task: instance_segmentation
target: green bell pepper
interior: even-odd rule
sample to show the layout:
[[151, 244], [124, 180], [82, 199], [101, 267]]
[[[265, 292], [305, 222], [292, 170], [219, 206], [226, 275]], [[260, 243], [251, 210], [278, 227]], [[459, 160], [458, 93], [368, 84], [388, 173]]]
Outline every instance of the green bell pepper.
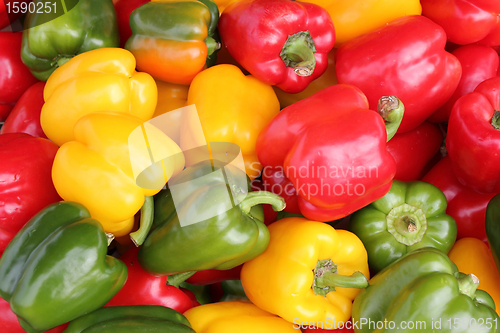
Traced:
[[170, 308], [157, 305], [138, 305], [134, 306], [124, 306], [104, 307], [71, 321], [64, 333], [141, 333], [145, 332], [154, 333], [162, 333], [166, 332], [171, 333], [195, 333], [187, 319], [180, 313]]
[[491, 252], [495, 262], [497, 270], [500, 272], [500, 194], [496, 194], [488, 203], [486, 211], [485, 224], [486, 233]]
[[[66, 6], [72, 8], [62, 15], [64, 9], [59, 6], [51, 12], [27, 13], [24, 24], [21, 54], [22, 60], [36, 78], [42, 81], [46, 81], [54, 70], [76, 55], [88, 51], [100, 48], [119, 46], [119, 37], [115, 10], [111, 0], [65, 0]], [[45, 0], [35, 0], [34, 4], [52, 2]]]
[[88, 210], [80, 204], [72, 202], [59, 202], [48, 206], [32, 218], [11, 241], [0, 259], [0, 297], [9, 302], [12, 310], [18, 316], [21, 326], [28, 332], [44, 331], [65, 323], [103, 306], [122, 288], [127, 277], [127, 269], [125, 264], [119, 260], [107, 255], [108, 239], [100, 223], [90, 217]]
[[283, 198], [266, 191], [250, 192], [250, 182], [244, 171], [230, 165], [226, 165], [215, 161], [203, 161], [187, 168], [169, 181], [169, 189], [160, 191], [155, 197], [155, 213], [152, 230], [138, 252], [138, 259], [141, 267], [151, 274], [162, 275], [170, 275], [178, 273], [188, 273], [185, 278], [197, 271], [215, 268], [223, 270], [233, 268], [259, 255], [266, 249], [269, 242], [269, 233], [264, 223], [262, 203], [271, 204], [275, 210], [282, 210], [285, 205]]
[[457, 237], [457, 226], [453, 218], [445, 213], [447, 206], [447, 199], [441, 190], [432, 184], [420, 181], [404, 182], [394, 180], [390, 190], [384, 197], [353, 213], [350, 219], [348, 228], [361, 239], [367, 251], [370, 270], [378, 272], [408, 252], [423, 247], [434, 247], [448, 254]]
[[444, 252], [434, 248], [422, 248], [413, 251], [394, 262], [376, 275], [370, 280], [367, 288], [360, 291], [354, 301], [352, 311], [353, 325], [356, 329], [356, 333], [382, 332], [451, 332], [455, 333], [466, 332], [498, 332], [499, 317], [496, 312], [493, 299], [484, 291], [477, 289], [479, 282], [475, 276], [459, 273], [456, 266]]

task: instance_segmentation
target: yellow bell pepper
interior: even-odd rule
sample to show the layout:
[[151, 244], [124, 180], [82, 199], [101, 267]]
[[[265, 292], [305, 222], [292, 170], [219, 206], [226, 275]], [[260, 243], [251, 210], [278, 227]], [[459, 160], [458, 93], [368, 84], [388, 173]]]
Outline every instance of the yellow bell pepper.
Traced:
[[74, 140], [73, 127], [78, 120], [85, 115], [94, 112], [111, 111], [129, 113], [145, 121], [152, 117], [157, 103], [157, 91], [154, 79], [148, 73], [139, 73], [135, 71], [136, 62], [134, 56], [129, 51], [119, 48], [102, 48], [83, 53], [74, 57], [54, 71], [49, 78], [44, 89], [44, 97], [45, 103], [41, 112], [41, 127], [48, 138], [60, 146], [66, 142]]
[[350, 318], [353, 300], [360, 290], [368, 285], [369, 271], [366, 251], [360, 239], [351, 232], [344, 230], [336, 230], [328, 224], [291, 216], [280, 220], [268, 226], [270, 234], [270, 242], [264, 253], [254, 259], [244, 263], [241, 273], [241, 280], [245, 293], [251, 302], [264, 310], [277, 315], [297, 325], [314, 322], [317, 327], [337, 327]]
[[360, 0], [356, 1], [348, 0], [306, 0], [305, 2], [314, 3], [326, 9], [330, 15], [334, 24], [336, 35], [335, 47], [338, 47], [344, 43], [356, 37], [369, 32], [386, 24], [387, 23], [400, 17], [411, 15], [421, 15], [422, 9], [419, 0]]
[[456, 264], [460, 272], [467, 274], [473, 274], [480, 280], [480, 289], [484, 290], [493, 298], [497, 313], [500, 313], [500, 276], [496, 268], [495, 262], [493, 258], [490, 250], [486, 244], [481, 240], [475, 238], [468, 237], [457, 240], [448, 254], [449, 258]]
[[212, 303], [191, 308], [183, 314], [191, 324], [193, 329], [198, 333], [253, 333], [257, 332], [262, 333], [297, 333], [292, 324], [275, 315], [267, 312], [248, 302], [234, 301], [228, 301], [224, 302]]
[[[184, 158], [179, 146], [160, 130], [132, 115], [118, 112], [100, 112], [86, 115], [76, 122], [74, 129], [74, 141], [69, 141], [60, 147], [55, 157], [52, 170], [53, 183], [59, 195], [65, 200], [81, 203], [90, 211], [92, 217], [101, 222], [105, 231], [117, 237], [126, 235], [131, 231], [134, 224], [134, 215], [141, 209], [147, 197], [151, 205], [152, 196], [160, 191], [170, 177], [180, 172], [184, 166]], [[155, 157], [153, 162], [150, 156]]]
[[[267, 124], [280, 110], [280, 105], [273, 88], [250, 75], [246, 76], [235, 66], [227, 64], [222, 64], [208, 68], [197, 75], [191, 83], [188, 94], [187, 105], [195, 105], [197, 110], [206, 141], [209, 145], [215, 142], [228, 142], [238, 145], [243, 156], [246, 171], [251, 180], [258, 176], [262, 168], [257, 158], [255, 148], [257, 136]], [[182, 131], [181, 136], [181, 147], [185, 151], [183, 144], [183, 134], [191, 135], [190, 131]]]

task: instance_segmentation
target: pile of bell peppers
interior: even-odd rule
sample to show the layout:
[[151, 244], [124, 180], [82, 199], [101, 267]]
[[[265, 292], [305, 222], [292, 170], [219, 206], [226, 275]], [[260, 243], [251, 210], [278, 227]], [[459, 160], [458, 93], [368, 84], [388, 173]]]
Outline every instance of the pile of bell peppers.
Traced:
[[0, 325], [6, 333], [211, 332], [356, 332], [500, 332], [500, 5], [495, 0], [336, 0], [88, 0], [57, 2], [35, 0], [0, 2]]

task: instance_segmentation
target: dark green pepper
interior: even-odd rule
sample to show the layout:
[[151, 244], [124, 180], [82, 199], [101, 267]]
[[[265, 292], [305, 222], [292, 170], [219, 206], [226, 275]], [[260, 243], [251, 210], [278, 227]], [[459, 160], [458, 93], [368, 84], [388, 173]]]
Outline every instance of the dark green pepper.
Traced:
[[[49, 13], [45, 11], [38, 13], [28, 13], [24, 21], [24, 28], [21, 55], [22, 60], [36, 78], [42, 81], [46, 81], [54, 70], [76, 55], [88, 51], [100, 48], [119, 46], [119, 37], [115, 10], [111, 0], [65, 0], [66, 6], [72, 8], [62, 15], [63, 9], [60, 5]], [[53, 3], [53, 1], [41, 0], [35, 0], [34, 3]]]
[[451, 332], [455, 333], [488, 332], [498, 332], [499, 317], [495, 311], [494, 300], [484, 291], [477, 289], [479, 281], [473, 274], [467, 275], [458, 272], [456, 265], [441, 251], [434, 248], [422, 248], [413, 251], [394, 262], [376, 275], [369, 282], [369, 286], [361, 291], [354, 300], [352, 312], [353, 324], [357, 333], [382, 332]]
[[352, 214], [349, 223], [349, 230], [356, 234], [364, 244], [368, 254], [369, 266], [372, 271], [377, 272], [381, 270], [410, 251], [424, 247], [434, 247], [448, 254], [457, 237], [457, 226], [453, 218], [445, 213], [447, 206], [447, 199], [441, 190], [432, 184], [420, 181], [404, 182], [394, 180], [390, 190], [385, 196]]
[[496, 264], [496, 268], [500, 273], [500, 194], [496, 194], [488, 203], [486, 211], [485, 224], [486, 233], [491, 252]]
[[263, 221], [262, 203], [272, 204], [275, 210], [282, 210], [285, 206], [283, 197], [264, 191], [250, 192], [250, 182], [244, 171], [232, 166], [215, 161], [203, 161], [187, 168], [169, 181], [167, 190], [163, 190], [155, 196], [155, 214], [152, 230], [138, 252], [139, 263], [149, 274], [168, 275], [210, 269], [230, 269], [256, 257], [266, 249], [269, 242], [269, 233]]
[[44, 331], [65, 323], [103, 306], [122, 288], [127, 277], [127, 269], [124, 263], [107, 255], [108, 238], [99, 222], [91, 218], [87, 209], [78, 203], [70, 202], [60, 202], [48, 206], [32, 218], [11, 241], [0, 259], [0, 296], [10, 303], [11, 309], [18, 317], [22, 327], [29, 332]]
[[159, 333], [195, 333], [187, 319], [180, 313], [170, 308], [157, 305], [137, 305], [135, 306], [124, 306], [104, 307], [70, 322], [64, 333], [144, 333], [142, 332]]

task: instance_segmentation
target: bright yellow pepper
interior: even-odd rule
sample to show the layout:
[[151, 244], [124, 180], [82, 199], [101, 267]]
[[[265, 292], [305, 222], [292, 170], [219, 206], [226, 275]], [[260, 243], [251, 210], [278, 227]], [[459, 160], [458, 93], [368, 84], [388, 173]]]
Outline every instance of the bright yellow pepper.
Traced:
[[[90, 211], [92, 217], [101, 222], [105, 231], [119, 237], [128, 234], [132, 229], [134, 216], [143, 206], [146, 197], [151, 201], [151, 197], [159, 191], [169, 178], [181, 171], [184, 166], [184, 158], [179, 146], [160, 130], [132, 115], [118, 112], [100, 112], [86, 115], [76, 122], [74, 129], [74, 141], [69, 141], [60, 147], [54, 160], [52, 171], [53, 183], [59, 195], [65, 200], [81, 203]], [[150, 156], [154, 157], [154, 164]], [[170, 156], [169, 160], [162, 160]]]
[[[188, 94], [187, 105], [195, 104], [206, 141], [210, 146], [210, 142], [229, 142], [238, 145], [242, 153], [247, 174], [252, 179], [258, 176], [262, 168], [255, 151], [256, 140], [259, 133], [275, 115], [279, 113], [280, 107], [278, 99], [272, 87], [262, 82], [250, 75], [245, 76], [237, 66], [226, 64], [222, 64], [208, 68], [197, 75], [191, 83]], [[181, 147], [185, 150], [182, 143], [184, 133], [189, 132], [184, 130], [181, 134]]]
[[334, 24], [336, 35], [336, 40], [335, 47], [338, 47], [342, 44], [356, 37], [369, 32], [387, 23], [400, 17], [411, 15], [421, 15], [422, 9], [419, 0], [359, 0], [355, 1], [349, 0], [305, 0], [305, 2], [314, 3], [326, 9], [330, 15]]
[[340, 322], [346, 322], [351, 316], [352, 303], [361, 288], [368, 286], [369, 271], [366, 250], [360, 239], [351, 232], [344, 230], [336, 230], [328, 224], [290, 216], [269, 225], [270, 242], [264, 253], [254, 259], [244, 263], [241, 273], [241, 280], [245, 293], [251, 302], [264, 310], [277, 315], [292, 323], [316, 322], [318, 327], [333, 326], [337, 329]]
[[112, 111], [132, 114], [145, 121], [152, 117], [157, 103], [157, 91], [154, 79], [148, 73], [139, 73], [135, 71], [136, 62], [134, 56], [129, 51], [119, 48], [101, 48], [77, 55], [54, 71], [49, 78], [44, 89], [44, 97], [45, 103], [41, 112], [41, 126], [48, 138], [60, 146], [66, 142], [74, 140], [73, 127], [78, 120], [85, 115], [93, 112]]
[[277, 316], [267, 312], [248, 302], [232, 301], [212, 303], [192, 308], [184, 313], [184, 314], [191, 324], [193, 329], [198, 333], [253, 333], [257, 332], [262, 333], [297, 333], [292, 324]]

